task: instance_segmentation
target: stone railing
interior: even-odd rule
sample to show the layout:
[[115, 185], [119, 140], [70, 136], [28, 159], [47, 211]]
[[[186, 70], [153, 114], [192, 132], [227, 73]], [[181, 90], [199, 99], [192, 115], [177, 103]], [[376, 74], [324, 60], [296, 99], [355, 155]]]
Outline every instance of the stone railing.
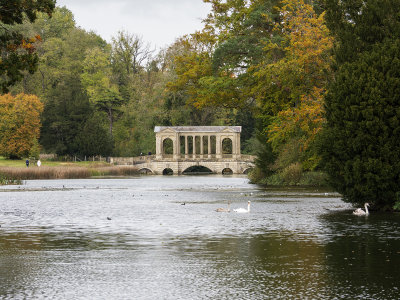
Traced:
[[143, 163], [147, 163], [150, 162], [155, 159], [155, 155], [142, 155], [144, 156], [132, 157], [110, 157], [110, 162], [111, 164], [120, 165], [135, 165]]

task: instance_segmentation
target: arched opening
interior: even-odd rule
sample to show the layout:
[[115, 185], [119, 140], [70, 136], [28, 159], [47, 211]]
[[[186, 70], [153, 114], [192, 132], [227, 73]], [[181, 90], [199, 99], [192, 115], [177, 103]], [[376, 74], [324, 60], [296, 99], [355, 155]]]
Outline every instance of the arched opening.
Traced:
[[247, 174], [254, 168], [248, 168], [244, 170], [243, 173], [243, 174]]
[[222, 170], [222, 174], [225, 175], [232, 175], [233, 173], [233, 171], [229, 168], [225, 168]]
[[169, 138], [167, 138], [163, 140], [163, 155], [172, 155], [173, 153], [173, 141]]
[[187, 175], [198, 175], [213, 174], [212, 170], [209, 169], [209, 168], [199, 165], [197, 166], [193, 166], [186, 169], [182, 172], [182, 174]]
[[169, 168], [167, 168], [163, 170], [163, 175], [173, 175], [173, 170]]
[[223, 157], [232, 157], [232, 140], [229, 138], [224, 138], [222, 141], [222, 151]]
[[139, 170], [139, 173], [142, 174], [153, 174], [152, 170], [151, 170], [147, 168], [143, 168]]

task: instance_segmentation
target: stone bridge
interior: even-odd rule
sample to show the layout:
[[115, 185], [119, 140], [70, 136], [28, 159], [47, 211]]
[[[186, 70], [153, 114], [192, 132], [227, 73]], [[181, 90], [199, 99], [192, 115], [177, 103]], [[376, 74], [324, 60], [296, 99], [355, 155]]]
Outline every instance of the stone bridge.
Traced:
[[192, 170], [196, 171], [200, 167], [207, 168], [209, 172], [219, 174], [244, 174], [254, 167], [254, 156], [240, 154], [240, 138], [241, 126], [196, 126], [166, 127], [156, 126], [154, 130], [156, 134], [156, 155], [143, 156], [131, 158], [111, 158], [110, 162], [116, 164], [132, 164], [137, 166], [140, 171], [144, 173], [163, 174], [175, 174], [179, 175]]

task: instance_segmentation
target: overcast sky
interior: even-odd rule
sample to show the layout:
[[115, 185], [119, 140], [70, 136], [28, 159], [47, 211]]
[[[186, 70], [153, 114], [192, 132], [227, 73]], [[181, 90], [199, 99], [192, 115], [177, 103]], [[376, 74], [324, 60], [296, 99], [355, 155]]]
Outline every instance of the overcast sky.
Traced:
[[205, 3], [201, 0], [57, 0], [57, 6], [66, 6], [74, 15], [77, 25], [88, 31], [92, 30], [108, 41], [120, 30], [124, 30], [142, 36], [144, 42], [150, 42], [153, 47], [161, 48], [173, 43], [175, 39], [185, 34], [192, 33], [202, 28], [201, 20], [206, 17], [210, 9], [210, 5]]

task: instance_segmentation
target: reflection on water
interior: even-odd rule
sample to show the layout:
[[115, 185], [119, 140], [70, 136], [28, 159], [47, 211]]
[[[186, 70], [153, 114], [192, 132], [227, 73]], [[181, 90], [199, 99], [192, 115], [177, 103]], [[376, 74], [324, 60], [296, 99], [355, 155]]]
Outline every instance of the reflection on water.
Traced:
[[[400, 245], [400, 215], [372, 214], [368, 217], [356, 217], [351, 214], [351, 207], [341, 201], [336, 194], [317, 190], [297, 189], [262, 189], [248, 183], [246, 177], [221, 177], [215, 176], [193, 177], [161, 177], [153, 176], [127, 179], [110, 179], [43, 181], [28, 181], [24, 186], [0, 187], [0, 299], [26, 298], [117, 299], [329, 299], [398, 299], [400, 295], [399, 285]], [[231, 200], [232, 208], [245, 207], [248, 200], [252, 200], [252, 211], [248, 214], [218, 213], [214, 210]]]

